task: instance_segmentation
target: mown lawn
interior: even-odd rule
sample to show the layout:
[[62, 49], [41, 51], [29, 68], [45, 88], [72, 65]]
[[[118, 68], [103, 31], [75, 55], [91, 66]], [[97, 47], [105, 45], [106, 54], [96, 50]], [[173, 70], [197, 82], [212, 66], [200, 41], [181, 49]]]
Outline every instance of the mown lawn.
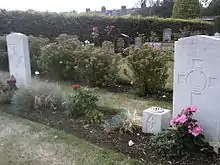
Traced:
[[1, 165], [141, 165], [140, 163], [125, 156], [121, 154], [118, 154], [108, 149], [100, 148], [74, 136], [63, 132], [55, 130], [46, 126], [23, 119], [1, 112], [0, 117], [0, 159]]

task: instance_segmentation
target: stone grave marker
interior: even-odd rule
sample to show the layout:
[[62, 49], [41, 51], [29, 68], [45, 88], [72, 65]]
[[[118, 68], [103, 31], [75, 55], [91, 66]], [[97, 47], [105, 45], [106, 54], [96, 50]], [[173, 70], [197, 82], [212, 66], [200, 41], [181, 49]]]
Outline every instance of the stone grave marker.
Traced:
[[110, 41], [106, 41], [102, 43], [102, 49], [105, 53], [106, 54], [114, 54], [114, 44]]
[[28, 87], [29, 83], [30, 85], [31, 77], [30, 59], [29, 55], [28, 38], [26, 35], [19, 33], [14, 33], [7, 35], [7, 45], [9, 61], [9, 67], [10, 75], [13, 75], [16, 79], [17, 81], [16, 85], [19, 87]]
[[198, 109], [194, 117], [201, 123], [201, 127], [205, 130], [204, 131], [205, 136], [208, 141], [220, 140], [220, 75], [220, 38], [208, 36], [199, 35], [185, 38], [182, 38], [175, 42], [174, 74], [174, 85], [173, 108], [174, 112], [173, 115], [175, 116], [180, 113], [182, 109], [190, 105], [195, 105]]
[[144, 133], [153, 133], [151, 134], [160, 133], [163, 129], [167, 129], [169, 126], [169, 122], [171, 118], [171, 111], [169, 110], [158, 107], [152, 107], [143, 111], [143, 115], [142, 130]]
[[135, 46], [139, 48], [142, 46], [142, 38], [140, 37], [135, 37]]
[[163, 31], [163, 41], [169, 41], [167, 42], [171, 41], [172, 31], [170, 28], [165, 28]]

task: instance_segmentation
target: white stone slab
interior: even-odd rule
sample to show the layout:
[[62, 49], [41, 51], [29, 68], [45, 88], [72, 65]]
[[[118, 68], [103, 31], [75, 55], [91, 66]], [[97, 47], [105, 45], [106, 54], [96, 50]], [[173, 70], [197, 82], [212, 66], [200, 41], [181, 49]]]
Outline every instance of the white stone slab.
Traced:
[[142, 131], [145, 133], [149, 133], [153, 134], [160, 133], [163, 129], [167, 129], [169, 126], [169, 122], [171, 118], [171, 111], [169, 110], [157, 107], [152, 107], [143, 111], [143, 120]]
[[171, 41], [172, 31], [170, 28], [165, 28], [163, 31], [163, 41]]
[[135, 37], [135, 46], [139, 48], [142, 46], [142, 38], [140, 37]]
[[10, 75], [14, 75], [17, 81], [17, 84], [15, 84], [19, 87], [26, 87], [30, 84], [31, 78], [30, 58], [29, 55], [28, 38], [26, 35], [19, 33], [13, 33], [8, 35], [7, 36], [7, 45], [8, 49], [9, 65]]
[[198, 109], [195, 115], [196, 119], [198, 119], [201, 124], [201, 126], [204, 130], [204, 133], [208, 141], [220, 140], [220, 99], [220, 39], [215, 37], [205, 36], [200, 35], [179, 39], [175, 44], [174, 72], [174, 88], [173, 107], [174, 111], [173, 115], [175, 116], [182, 111], [182, 109], [190, 105], [195, 105]]

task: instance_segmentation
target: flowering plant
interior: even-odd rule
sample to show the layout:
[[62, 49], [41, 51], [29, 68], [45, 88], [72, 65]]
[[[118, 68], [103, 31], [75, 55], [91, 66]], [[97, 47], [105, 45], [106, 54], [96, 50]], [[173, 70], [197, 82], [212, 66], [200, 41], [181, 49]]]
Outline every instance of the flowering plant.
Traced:
[[77, 89], [81, 87], [79, 86], [81, 85], [76, 84], [72, 85], [73, 90], [74, 89]]
[[190, 106], [182, 110], [181, 114], [180, 114], [172, 119], [170, 122], [170, 126], [174, 128], [181, 129], [182, 129], [186, 132], [184, 133], [188, 133], [196, 137], [201, 134], [203, 130], [200, 126], [200, 124], [197, 120], [193, 119], [193, 115], [197, 110], [198, 109], [194, 106]]
[[200, 127], [200, 123], [195, 119], [193, 117], [194, 113], [198, 110], [195, 106], [190, 106], [184, 109], [183, 109], [181, 113], [173, 118], [170, 122], [170, 129], [164, 131], [158, 134], [152, 136], [149, 143], [150, 145], [155, 151], [164, 156], [173, 157], [178, 157], [183, 155], [188, 154], [191, 152], [205, 152], [209, 153], [213, 151], [213, 150], [209, 145], [204, 139], [204, 135], [202, 133], [203, 129]]

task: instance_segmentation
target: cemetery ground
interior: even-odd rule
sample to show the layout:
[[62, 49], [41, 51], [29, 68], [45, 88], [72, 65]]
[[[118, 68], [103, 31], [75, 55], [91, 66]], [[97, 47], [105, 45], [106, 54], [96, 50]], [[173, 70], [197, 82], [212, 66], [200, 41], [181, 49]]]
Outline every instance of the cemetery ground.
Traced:
[[[79, 119], [74, 120], [65, 115], [62, 111], [33, 111], [30, 113], [18, 113], [10, 106], [8, 105], [1, 108], [2, 112], [1, 121], [6, 123], [0, 125], [12, 127], [3, 129], [2, 134], [8, 131], [13, 134], [12, 143], [8, 139], [7, 145], [3, 145], [5, 150], [9, 151], [10, 158], [13, 163], [11, 164], [19, 164], [19, 161], [24, 161], [20, 164], [29, 164], [33, 165], [36, 160], [38, 165], [39, 162], [47, 164], [48, 162], [58, 164], [62, 161], [65, 164], [78, 164], [82, 165], [93, 164], [117, 164], [129, 165], [141, 163], [149, 165], [159, 164], [164, 165], [170, 164], [183, 165], [197, 165], [216, 164], [220, 161], [218, 156], [214, 154], [210, 154], [210, 155], [198, 153], [180, 158], [172, 159], [165, 158], [153, 152], [148, 143], [150, 135], [143, 134], [141, 130], [137, 130], [134, 134], [121, 134], [117, 132], [109, 134], [103, 130], [102, 123], [90, 124], [85, 123], [83, 120]], [[96, 89], [97, 94], [102, 98], [99, 102], [100, 110], [104, 112], [106, 118], [107, 118], [113, 115], [121, 109], [125, 108], [136, 109], [140, 113], [148, 107], [155, 106], [171, 109], [171, 102], [165, 101], [156, 101], [153, 99], [139, 98], [130, 93], [126, 92], [127, 89], [121, 91], [121, 88], [116, 88], [112, 89]], [[27, 141], [33, 145], [27, 151], [25, 147], [21, 149], [19, 147], [24, 146], [25, 141], [23, 136], [26, 136]], [[66, 92], [71, 90], [71, 84], [65, 83], [59, 83]], [[19, 116], [26, 119], [14, 117], [3, 112], [10, 113], [14, 115]], [[128, 145], [129, 140], [134, 142], [133, 146]], [[12, 146], [19, 146], [17, 149], [11, 149]], [[0, 78], [9, 75], [6, 73], [0, 73], [5, 75]], [[125, 154], [121, 156], [115, 153]], [[22, 127], [24, 130], [19, 131]], [[64, 131], [63, 133], [56, 130]], [[12, 123], [16, 121], [16, 125]], [[21, 155], [24, 151], [25, 155]], [[61, 154], [63, 158], [59, 158]], [[37, 151], [33, 149], [32, 148], [38, 149]], [[47, 146], [44, 148], [41, 146]], [[101, 147], [101, 149], [95, 146]], [[13, 122], [10, 121], [11, 118]]]
[[3, 112], [0, 112], [0, 125], [1, 129], [0, 134], [0, 164], [3, 165], [104, 165], [102, 164], [110, 165], [114, 164], [121, 165], [137, 165], [139, 164], [136, 160], [128, 159], [127, 157], [107, 149], [100, 148], [74, 136], [61, 131], [55, 130], [43, 125], [39, 124], [7, 114]]

